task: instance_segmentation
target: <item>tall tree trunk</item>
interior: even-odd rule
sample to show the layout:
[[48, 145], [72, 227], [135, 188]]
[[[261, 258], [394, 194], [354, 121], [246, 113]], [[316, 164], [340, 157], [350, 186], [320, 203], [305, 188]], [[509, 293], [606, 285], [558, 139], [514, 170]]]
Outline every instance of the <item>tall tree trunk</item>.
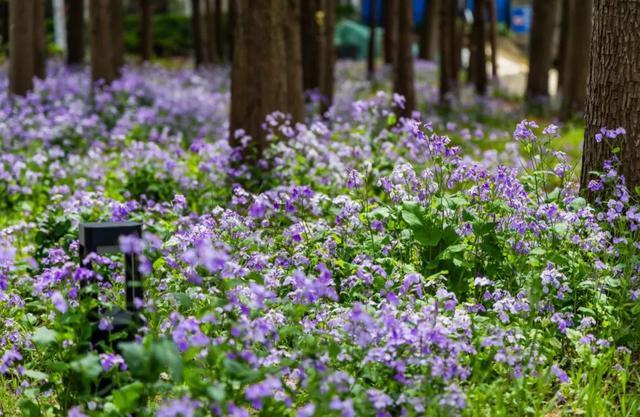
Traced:
[[78, 65], [83, 63], [85, 50], [84, 41], [84, 0], [66, 0], [67, 2], [67, 56], [66, 60], [68, 65]]
[[222, 22], [222, 0], [215, 0], [215, 30], [216, 48], [218, 55], [216, 61], [220, 62], [224, 61], [224, 48], [223, 35], [224, 37]]
[[450, 94], [456, 94], [458, 87], [458, 75], [455, 54], [456, 49], [455, 44], [456, 18], [457, 6], [454, 1], [442, 2], [440, 13], [440, 31], [439, 38], [440, 60], [440, 75], [439, 90], [440, 102], [444, 104]]
[[526, 97], [528, 102], [533, 103], [544, 101], [549, 97], [549, 72], [552, 62], [552, 46], [554, 31], [555, 29], [558, 0], [534, 0], [533, 5], [533, 18], [531, 32], [531, 37], [529, 51], [529, 71], [527, 83]]
[[319, 88], [320, 81], [318, 60], [320, 56], [319, 33], [318, 19], [315, 18], [319, 0], [308, 0], [301, 3], [300, 17], [303, 69], [303, 87], [305, 91]]
[[[191, 20], [192, 26], [193, 49], [194, 51], [194, 64], [196, 68], [200, 67], [205, 62], [205, 58], [203, 54], [203, 44], [201, 24], [202, 24], [200, 0], [191, 0], [192, 12]], [[232, 2], [235, 0], [229, 0]]]
[[561, 17], [560, 30], [558, 54], [557, 60], [558, 66], [558, 91], [561, 92], [563, 88], [564, 83], [567, 78], [567, 71], [569, 67], [568, 54], [568, 47], [570, 24], [572, 19], [570, 14], [571, 8], [571, 0], [561, 0]]
[[561, 120], [566, 121], [574, 114], [583, 112], [586, 100], [586, 87], [589, 68], [589, 54], [591, 43], [592, 15], [592, 0], [571, 0], [570, 12], [571, 20], [569, 24], [569, 33], [566, 52], [567, 54], [566, 68], [567, 74], [562, 86], [562, 100], [560, 116]]
[[9, 0], [0, 0], [0, 32], [1, 44], [8, 44], [9, 32]]
[[481, 95], [485, 95], [487, 90], [486, 52], [485, 50], [486, 46], [485, 8], [485, 0], [475, 0], [473, 12], [473, 21], [471, 42], [472, 54], [472, 61], [469, 63], [472, 68], [473, 80], [477, 94]]
[[586, 125], [582, 164], [581, 187], [584, 191], [591, 177], [590, 171], [602, 171], [604, 161], [610, 158], [612, 145], [606, 138], [599, 143], [593, 139], [602, 127], [611, 128], [623, 127], [626, 131], [624, 137], [616, 139], [622, 146], [622, 151], [618, 155], [622, 164], [621, 174], [625, 176], [628, 188], [632, 190], [640, 185], [640, 114], [638, 110], [640, 103], [640, 80], [637, 75], [640, 67], [640, 31], [638, 27], [640, 20], [640, 0], [594, 0], [589, 77], [587, 86]]
[[367, 56], [367, 78], [369, 81], [373, 80], [375, 71], [375, 57], [376, 23], [376, 0], [371, 0], [370, 2], [369, 31], [368, 47]]
[[34, 55], [32, 51], [34, 34], [34, 3], [31, 1], [17, 0], [11, 0], [9, 8], [10, 31], [9, 40], [9, 89], [11, 94], [23, 96], [33, 88], [34, 66]]
[[466, 29], [466, 20], [464, 14], [464, 5], [462, 8], [459, 1], [453, 1], [455, 10], [453, 28], [454, 29], [453, 36], [453, 72], [457, 77], [462, 69], [462, 53]]
[[206, 34], [205, 38], [206, 40], [207, 60], [209, 64], [219, 63], [218, 58], [215, 19], [215, 7], [214, 0], [205, 0], [206, 6], [205, 26], [206, 30], [205, 29]]
[[412, 4], [413, 0], [399, 0], [398, 31], [398, 38], [397, 59], [395, 60], [394, 77], [394, 92], [404, 96], [405, 100], [404, 109], [399, 112], [406, 117], [410, 117], [415, 107], [414, 69], [413, 62], [412, 46], [413, 30], [413, 15]]
[[110, 25], [112, 48], [113, 71], [116, 77], [119, 76], [124, 65], [124, 23], [123, 21], [124, 17], [123, 0], [111, 0]]
[[141, 57], [142, 61], [148, 61], [152, 58], [153, 52], [153, 19], [152, 0], [140, 0], [141, 14], [141, 31], [140, 35], [141, 49]]
[[434, 61], [437, 47], [438, 27], [440, 0], [428, 0], [426, 7], [424, 9], [424, 13], [422, 21], [422, 26], [420, 30], [420, 50], [419, 55], [420, 59]]
[[46, 66], [47, 44], [46, 33], [45, 10], [44, 0], [33, 0], [33, 11], [34, 15], [33, 20], [33, 44], [32, 49], [33, 53], [34, 75], [43, 80], [46, 76]]
[[110, 0], [91, 0], [89, 9], [90, 13], [91, 26], [91, 64], [92, 80], [95, 82], [101, 80], [107, 83], [111, 83], [115, 79], [116, 75], [113, 64], [114, 63], [113, 54], [110, 17], [110, 13], [112, 9]]
[[333, 40], [335, 31], [336, 19], [336, 0], [325, 0], [325, 7], [324, 11], [325, 15], [324, 30], [324, 42], [323, 54], [319, 65], [323, 68], [322, 75], [320, 82], [320, 90], [324, 98], [322, 109], [323, 114], [333, 103], [335, 80], [335, 72], [336, 52]]
[[286, 110], [288, 106], [287, 53], [285, 49], [284, 31], [283, 27], [287, 24], [286, 20], [287, 0], [256, 1], [252, 0], [237, 0], [237, 18], [235, 30], [235, 47], [231, 81], [230, 144], [235, 147], [241, 144], [234, 134], [237, 129], [242, 129], [253, 139], [244, 153], [244, 161], [253, 161], [261, 156], [267, 144], [265, 134], [261, 127], [267, 115], [278, 110]]
[[498, 78], [497, 51], [497, 18], [496, 5], [495, 0], [487, 0], [487, 8], [490, 27], [489, 34], [491, 50], [491, 65], [492, 71], [491, 73], [494, 80]]
[[386, 64], [393, 64], [393, 61], [396, 55], [397, 33], [397, 0], [383, 0], [384, 39], [384, 58]]
[[234, 41], [235, 35], [234, 37], [235, 29], [235, 23], [237, 19], [237, 0], [229, 0], [228, 6], [227, 25], [227, 35], [228, 55], [229, 61], [233, 62], [233, 58], [235, 46]]
[[287, 91], [288, 95], [287, 100], [287, 110], [291, 114], [293, 122], [301, 122], [304, 118], [304, 100], [302, 68], [302, 52], [300, 26], [300, 4], [298, 0], [286, 0], [287, 4], [287, 12], [286, 19], [287, 23], [284, 29], [285, 49], [287, 53], [287, 66], [286, 64], [288, 82]]

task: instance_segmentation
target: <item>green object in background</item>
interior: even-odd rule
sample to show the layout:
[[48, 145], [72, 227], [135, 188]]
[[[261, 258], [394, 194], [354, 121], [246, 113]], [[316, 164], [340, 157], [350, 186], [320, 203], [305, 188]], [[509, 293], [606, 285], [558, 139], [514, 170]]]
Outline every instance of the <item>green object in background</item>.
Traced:
[[[337, 51], [338, 57], [343, 58], [366, 59], [367, 54], [370, 31], [369, 27], [356, 22], [352, 20], [343, 20], [337, 23], [335, 30], [334, 41]], [[375, 32], [375, 54], [376, 58], [381, 57], [382, 49], [383, 29], [377, 28]]]
[[[157, 57], [166, 57], [190, 55], [192, 46], [191, 29], [191, 21], [190, 17], [180, 14], [162, 14], [153, 17], [153, 36], [154, 52]], [[124, 25], [125, 31], [125, 46], [127, 53], [135, 54], [140, 52], [140, 17], [137, 15], [129, 15], [125, 17]]]

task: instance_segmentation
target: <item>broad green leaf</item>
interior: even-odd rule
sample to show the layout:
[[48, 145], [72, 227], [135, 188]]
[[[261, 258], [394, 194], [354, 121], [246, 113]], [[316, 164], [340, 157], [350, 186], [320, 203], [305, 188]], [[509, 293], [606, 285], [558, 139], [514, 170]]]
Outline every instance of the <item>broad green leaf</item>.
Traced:
[[45, 327], [38, 327], [34, 332], [31, 339], [38, 347], [45, 347], [50, 344], [56, 342], [58, 334], [56, 331], [49, 329]]

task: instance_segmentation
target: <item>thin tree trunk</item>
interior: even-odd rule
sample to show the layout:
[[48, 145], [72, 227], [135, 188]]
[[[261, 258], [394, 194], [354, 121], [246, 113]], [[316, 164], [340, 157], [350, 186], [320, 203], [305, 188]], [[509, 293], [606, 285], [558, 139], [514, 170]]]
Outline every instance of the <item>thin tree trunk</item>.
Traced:
[[142, 61], [148, 61], [152, 58], [153, 52], [153, 19], [152, 0], [140, 0], [141, 12], [141, 32], [140, 36], [141, 46], [141, 57]]
[[571, 8], [571, 0], [561, 0], [561, 17], [560, 32], [558, 54], [557, 60], [558, 64], [558, 90], [560, 93], [563, 89], [563, 85], [568, 74], [566, 74], [569, 67], [568, 56], [568, 47], [569, 35], [571, 16], [570, 12]]
[[414, 72], [412, 48], [413, 28], [413, 17], [412, 4], [413, 0], [399, 0], [398, 31], [398, 39], [397, 58], [395, 63], [394, 92], [404, 96], [405, 100], [404, 108], [399, 112], [406, 117], [410, 117], [415, 107]]
[[214, 0], [205, 0], [206, 6], [206, 14], [205, 18], [206, 26], [205, 24], [206, 30], [206, 47], [208, 59], [207, 60], [209, 64], [219, 63], [218, 58], [215, 19], [215, 7]]
[[96, 82], [101, 80], [107, 83], [111, 83], [116, 77], [113, 64], [114, 62], [113, 55], [110, 17], [110, 13], [112, 9], [110, 0], [91, 0], [90, 4], [91, 36], [91, 64], [92, 80]]
[[67, 0], [67, 6], [67, 58], [66, 60], [68, 65], [78, 65], [83, 63], [85, 50], [84, 41], [84, 0]]
[[367, 78], [369, 81], [373, 80], [375, 72], [375, 55], [376, 13], [376, 1], [372, 0], [370, 3], [369, 30], [368, 48], [367, 57]]
[[235, 46], [234, 40], [235, 38], [234, 34], [235, 32], [235, 23], [237, 19], [237, 0], [229, 0], [228, 6], [227, 33], [227, 39], [228, 49], [229, 61], [233, 62], [233, 58]]
[[319, 87], [320, 81], [318, 60], [320, 55], [318, 41], [318, 23], [316, 18], [317, 0], [302, 1], [300, 13], [300, 20], [302, 51], [303, 73], [303, 87], [305, 91], [311, 90]]
[[109, 16], [110, 20], [110, 29], [111, 33], [113, 72], [116, 77], [119, 76], [124, 65], [124, 25], [123, 23], [124, 13], [122, 0], [111, 0], [111, 12]]
[[[591, 178], [591, 171], [603, 171], [603, 162], [611, 157], [611, 149], [615, 146], [621, 146], [622, 151], [617, 155], [622, 164], [621, 172], [625, 177], [629, 189], [633, 190], [640, 185], [640, 113], [638, 109], [640, 105], [640, 80], [637, 75], [640, 67], [640, 31], [637, 26], [640, 21], [640, 0], [594, 0], [589, 77], [587, 86], [586, 125], [582, 164], [581, 187], [585, 191]], [[593, 139], [602, 127], [612, 129], [623, 126], [627, 133], [612, 144], [605, 138], [599, 143]]]
[[561, 120], [566, 121], [574, 114], [583, 112], [586, 100], [586, 88], [589, 69], [589, 54], [591, 43], [592, 15], [592, 0], [571, 0], [570, 11], [571, 21], [569, 24], [569, 34], [567, 44], [566, 78], [563, 83], [562, 88], [562, 101], [560, 115]]
[[454, 63], [453, 71], [457, 80], [458, 75], [462, 69], [462, 52], [466, 29], [466, 22], [463, 9], [457, 1], [453, 1], [455, 10], [453, 25], [453, 65]]
[[0, 0], [0, 35], [2, 44], [8, 44], [9, 32], [9, 0]]
[[269, 113], [288, 108], [287, 52], [285, 48], [284, 31], [283, 27], [287, 24], [286, 19], [287, 0], [256, 1], [252, 0], [237, 0], [237, 18], [235, 30], [235, 46], [231, 87], [230, 144], [235, 147], [240, 145], [239, 140], [234, 134], [237, 129], [243, 129], [252, 139], [244, 153], [244, 160], [248, 162], [259, 159], [267, 145], [265, 133], [261, 126]]
[[33, 11], [34, 15], [33, 20], [33, 41], [32, 52], [34, 56], [33, 60], [34, 68], [34, 75], [43, 80], [46, 76], [46, 64], [47, 46], [46, 33], [45, 10], [44, 0], [33, 0]]
[[384, 37], [384, 58], [386, 64], [393, 64], [393, 61], [396, 55], [397, 33], [397, 0], [383, 0]]
[[419, 55], [420, 59], [434, 61], [437, 47], [438, 27], [440, 0], [429, 0], [425, 8], [420, 33], [420, 51]]
[[319, 65], [323, 68], [321, 76], [320, 90], [324, 98], [323, 104], [321, 107], [322, 113], [326, 112], [333, 103], [335, 79], [335, 72], [336, 52], [333, 40], [334, 38], [336, 19], [336, 0], [325, 0], [325, 5], [324, 40], [323, 55]]
[[474, 78], [473, 80], [477, 94], [481, 95], [485, 95], [487, 90], [486, 53], [485, 51], [486, 43], [485, 10], [485, 0], [475, 0], [473, 12], [473, 20], [471, 46], [473, 59], [470, 64]]
[[552, 62], [552, 48], [553, 36], [555, 28], [558, 0], [534, 0], [533, 5], [533, 20], [532, 22], [529, 59], [529, 71], [527, 83], [526, 97], [528, 102], [533, 103], [539, 103], [545, 101], [549, 95], [549, 72]]
[[497, 16], [495, 0], [487, 0], [487, 8], [490, 27], [489, 25], [489, 33], [491, 52], [491, 64], [492, 72], [491, 70], [492, 77], [495, 81], [498, 77], [497, 50]]
[[287, 91], [288, 95], [287, 100], [287, 111], [291, 114], [293, 122], [301, 122], [304, 118], [304, 98], [302, 68], [302, 52], [300, 28], [300, 4], [298, 0], [287, 0], [287, 14], [286, 19], [287, 23], [284, 28], [285, 42], [285, 49], [287, 53], [287, 66], [286, 64], [288, 82]]
[[33, 87], [34, 67], [34, 56], [32, 52], [34, 33], [33, 21], [34, 15], [34, 4], [32, 1], [16, 0], [11, 0], [9, 8], [10, 31], [9, 40], [9, 89], [11, 94], [22, 96], [26, 95]]
[[[192, 10], [192, 16], [191, 20], [192, 26], [192, 32], [194, 55], [194, 64], [196, 68], [200, 67], [204, 63], [203, 48], [203, 44], [201, 24], [201, 13], [200, 0], [191, 0]], [[232, 2], [235, 0], [231, 0]]]
[[439, 45], [440, 53], [440, 81], [439, 90], [440, 102], [444, 104], [450, 94], [456, 94], [458, 87], [458, 73], [456, 69], [455, 56], [455, 33], [456, 29], [455, 24], [457, 7], [454, 1], [443, 3], [441, 9]]
[[215, 30], [216, 48], [218, 55], [216, 59], [217, 62], [221, 62], [224, 61], [224, 41], [223, 43], [224, 37], [222, 17], [222, 0], [215, 0]]

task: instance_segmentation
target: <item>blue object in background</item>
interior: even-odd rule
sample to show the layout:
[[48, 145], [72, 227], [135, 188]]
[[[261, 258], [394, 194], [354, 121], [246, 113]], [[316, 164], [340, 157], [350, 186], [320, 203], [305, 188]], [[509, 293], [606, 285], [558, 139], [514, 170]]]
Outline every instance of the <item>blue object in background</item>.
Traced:
[[511, 23], [511, 28], [515, 33], [520, 34], [525, 34], [529, 33], [531, 29], [532, 11], [531, 6], [518, 6], [512, 8]]
[[[362, 24], [369, 25], [370, 11], [372, 2], [375, 1], [376, 7], [376, 26], [383, 26], [383, 1], [387, 0], [363, 0], [361, 9], [362, 13]], [[492, 0], [496, 2], [496, 13], [497, 21], [505, 24], [509, 26], [512, 17], [510, 13], [510, 0]], [[413, 0], [414, 27], [419, 27], [422, 23], [425, 7], [427, 7], [429, 0]], [[474, 0], [467, 0], [467, 8], [472, 10], [474, 2]], [[444, 0], [447, 1], [456, 1], [454, 0]]]

